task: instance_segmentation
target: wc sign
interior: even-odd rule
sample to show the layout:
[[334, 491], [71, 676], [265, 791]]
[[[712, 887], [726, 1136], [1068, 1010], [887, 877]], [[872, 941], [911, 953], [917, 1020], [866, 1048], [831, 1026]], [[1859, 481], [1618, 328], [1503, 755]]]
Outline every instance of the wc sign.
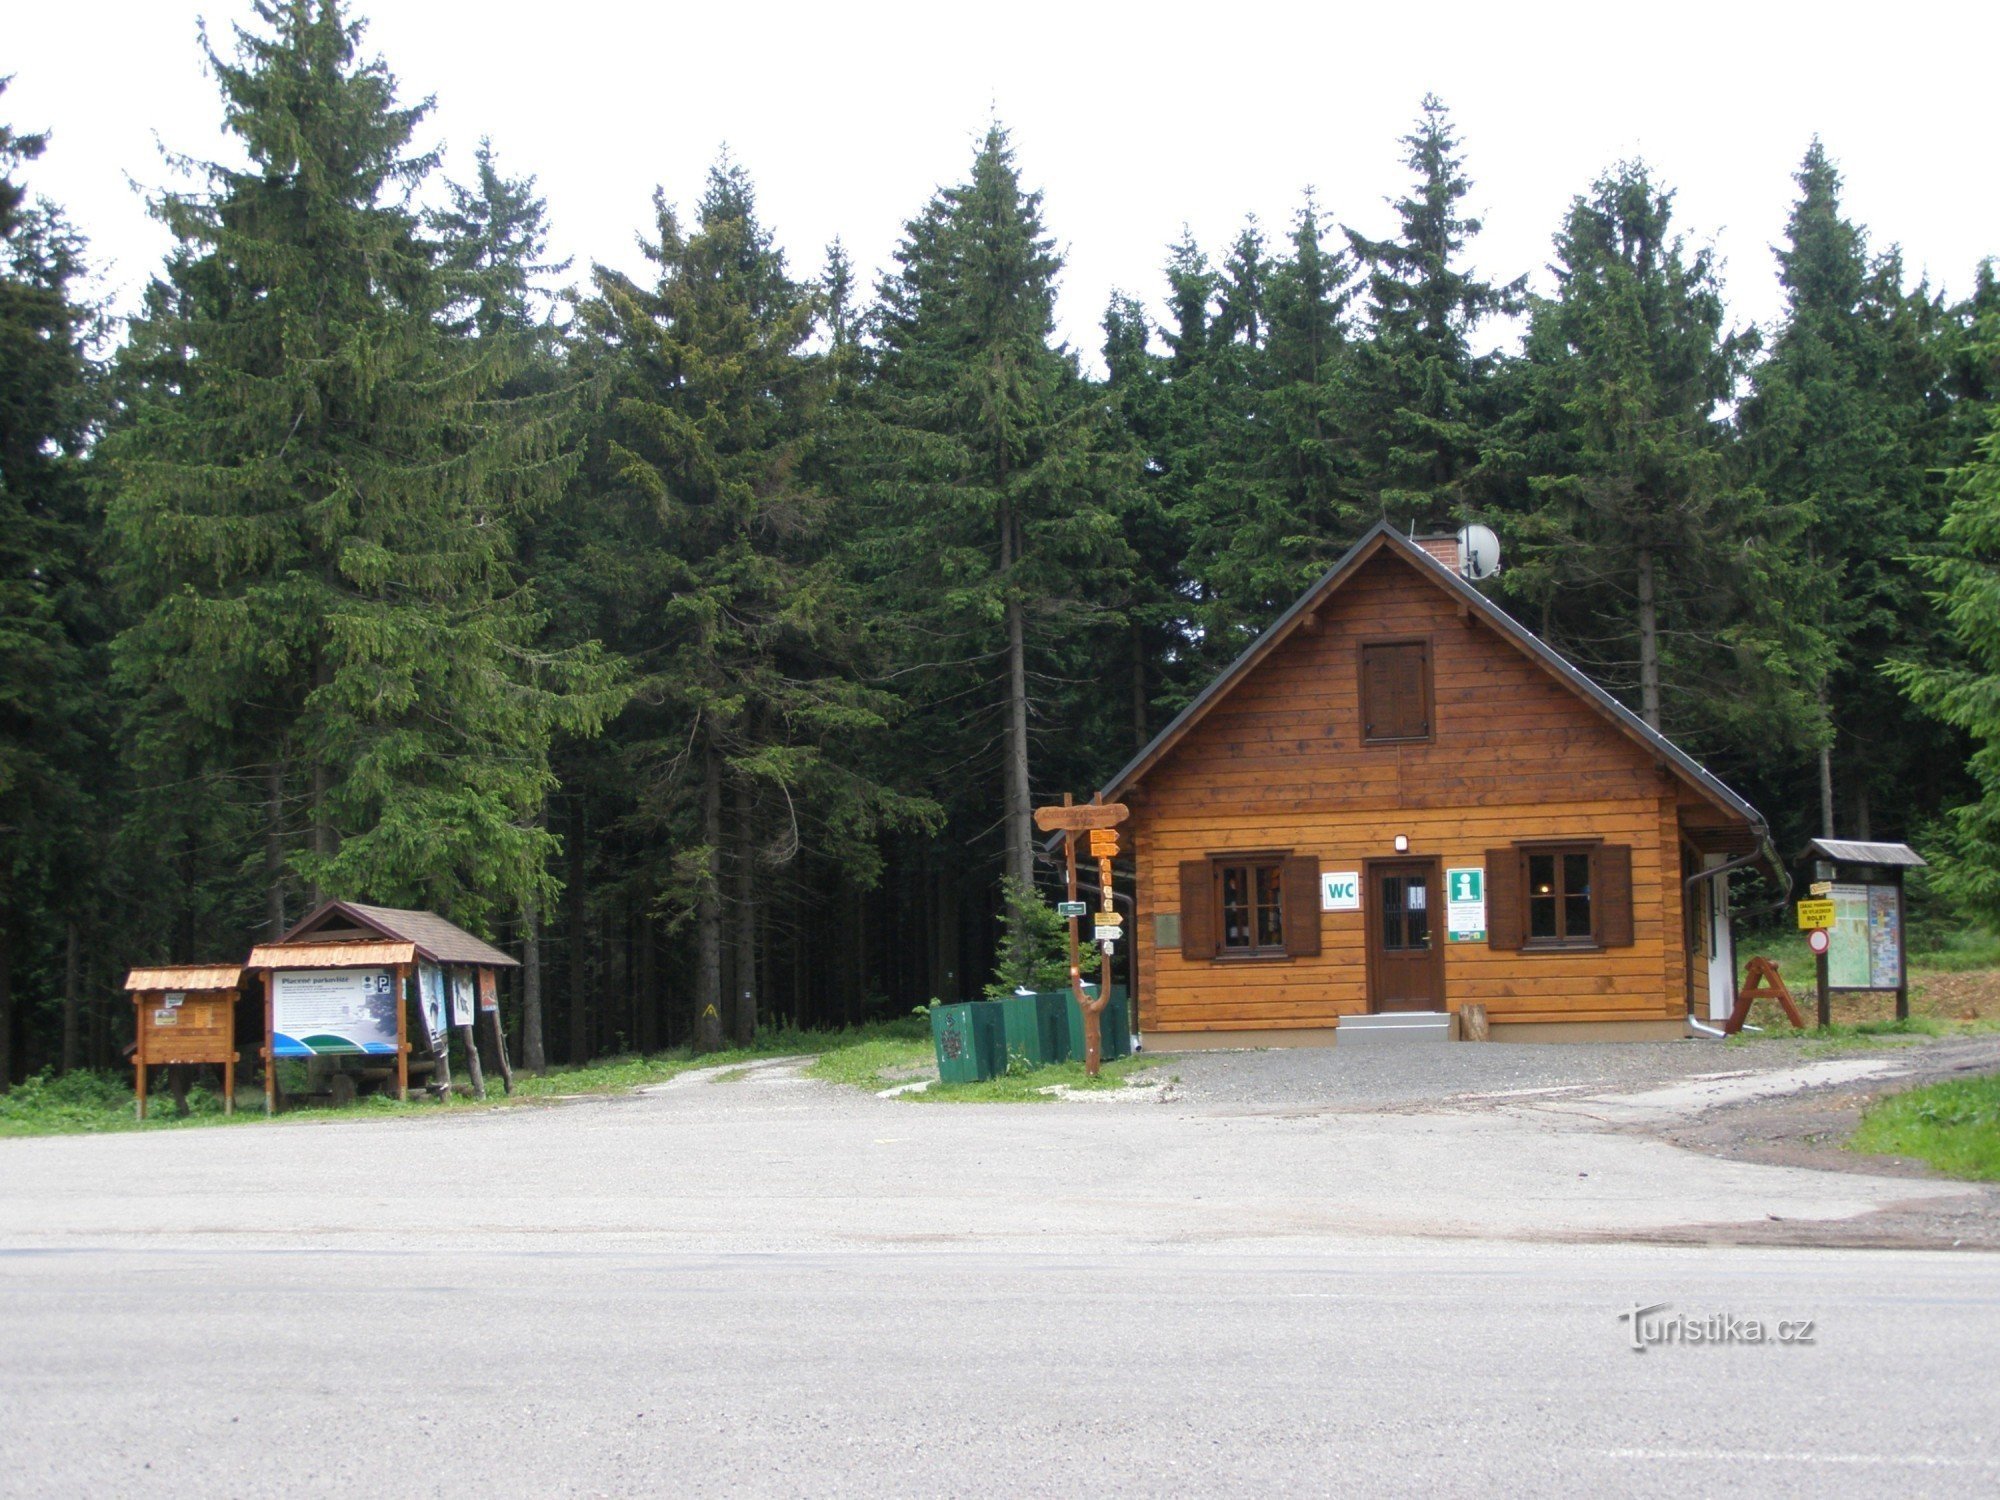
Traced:
[[1357, 911], [1361, 909], [1360, 877], [1358, 871], [1321, 873], [1322, 912]]

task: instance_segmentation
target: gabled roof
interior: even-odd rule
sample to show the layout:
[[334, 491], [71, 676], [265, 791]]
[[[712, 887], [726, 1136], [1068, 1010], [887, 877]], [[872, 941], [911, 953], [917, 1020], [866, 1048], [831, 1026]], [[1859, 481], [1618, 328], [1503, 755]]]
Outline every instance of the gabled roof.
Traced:
[[252, 950], [245, 967], [254, 970], [377, 968], [411, 964], [417, 961], [417, 946], [408, 942], [354, 940], [315, 942], [309, 938], [297, 942], [259, 945]]
[[1760, 813], [1726, 785], [1439, 560], [1384, 522], [1378, 522], [1101, 789], [1102, 800], [1114, 801], [1166, 757], [1205, 716], [1371, 558], [1385, 550], [1415, 569], [1421, 578], [1450, 595], [1457, 604], [1530, 657], [1714, 805], [1745, 821], [1759, 841], [1768, 838], [1768, 826]]
[[324, 946], [331, 940], [322, 936], [332, 918], [341, 917], [368, 937], [413, 945], [418, 957], [442, 964], [458, 964], [494, 967], [518, 967], [518, 960], [429, 911], [382, 907], [332, 900], [323, 904], [292, 927], [276, 944], [259, 947], [259, 954], [271, 954], [273, 950], [319, 939], [315, 946]]
[[132, 969], [125, 980], [124, 989], [133, 992], [173, 991], [178, 992], [210, 992], [236, 990], [240, 987], [243, 971], [240, 966], [204, 965], [179, 965]]
[[1839, 862], [1893, 868], [1927, 868], [1927, 862], [1908, 844], [1825, 839], [1812, 839], [1806, 853]]

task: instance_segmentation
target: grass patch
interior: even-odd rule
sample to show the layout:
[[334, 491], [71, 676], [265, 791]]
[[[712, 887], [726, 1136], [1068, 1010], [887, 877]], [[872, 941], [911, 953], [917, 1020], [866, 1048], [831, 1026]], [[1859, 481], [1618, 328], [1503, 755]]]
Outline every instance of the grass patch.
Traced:
[[1952, 1176], [1989, 1181], [2000, 1180], [2000, 1074], [1933, 1084], [1890, 1097], [1868, 1109], [1846, 1148], [1859, 1152], [1917, 1158]]
[[1762, 1016], [1762, 1006], [1753, 1008], [1752, 1023], [1766, 1026], [1762, 1035], [1740, 1034], [1727, 1040], [1726, 1045], [1741, 1047], [1771, 1040], [1802, 1040], [1813, 1044], [1814, 1053], [1886, 1045], [1912, 1045], [1924, 1039], [1960, 1035], [1993, 1029], [1993, 1023], [1953, 1023], [1926, 1016], [1913, 1015], [1904, 1019], [1871, 1020], [1802, 1029], [1791, 1028], [1774, 1005], [1769, 1016]]
[[927, 1090], [902, 1096], [920, 1102], [1020, 1103], [1054, 1103], [1053, 1097], [1041, 1091], [1058, 1086], [1083, 1091], [1113, 1091], [1123, 1088], [1133, 1075], [1162, 1064], [1161, 1057], [1141, 1055], [1103, 1063], [1098, 1079], [1088, 1077], [1081, 1062], [1068, 1062], [1008, 1073], [984, 1082], [951, 1084], [933, 1083]]
[[901, 1080], [892, 1075], [910, 1071], [930, 1063], [935, 1053], [927, 1028], [904, 1034], [862, 1036], [821, 1054], [808, 1071], [810, 1077], [874, 1091], [886, 1088]]
[[187, 1092], [188, 1116], [178, 1117], [162, 1069], [152, 1077], [146, 1122], [137, 1121], [131, 1076], [119, 1073], [75, 1070], [59, 1077], [47, 1071], [30, 1077], [0, 1096], [0, 1137], [185, 1128], [253, 1119], [252, 1112], [240, 1108], [234, 1117], [225, 1116], [222, 1094], [202, 1086], [191, 1087]]
[[[578, 1095], [613, 1094], [656, 1084], [695, 1068], [729, 1067], [775, 1056], [826, 1055], [876, 1045], [929, 1052], [927, 1024], [912, 1018], [835, 1031], [778, 1030], [765, 1033], [754, 1046], [698, 1055], [683, 1047], [648, 1055], [629, 1054], [598, 1059], [581, 1066], [555, 1068], [540, 1076], [516, 1067], [512, 1097], [502, 1095], [498, 1074], [487, 1073], [488, 1098], [482, 1102], [456, 1093], [440, 1101], [415, 1090], [410, 1101], [402, 1104], [385, 1095], [369, 1095], [344, 1108], [301, 1101], [286, 1105], [285, 1119], [334, 1120], [443, 1109], [482, 1109]], [[189, 1116], [176, 1118], [162, 1069], [155, 1073], [146, 1121], [137, 1121], [130, 1073], [77, 1070], [63, 1077], [38, 1074], [0, 1095], [0, 1137], [170, 1129], [264, 1120], [261, 1097], [241, 1088], [235, 1116], [224, 1116], [221, 1094], [199, 1085], [189, 1088]], [[281, 1083], [302, 1088], [303, 1068], [281, 1063]], [[467, 1076], [462, 1063], [454, 1069], [454, 1079], [462, 1084]], [[251, 1070], [243, 1068], [238, 1078], [247, 1084]]]
[[2000, 968], [2000, 936], [1980, 929], [1965, 929], [1934, 933], [1910, 933], [1911, 944], [1908, 955], [1912, 972], [1923, 971], [1954, 973]]

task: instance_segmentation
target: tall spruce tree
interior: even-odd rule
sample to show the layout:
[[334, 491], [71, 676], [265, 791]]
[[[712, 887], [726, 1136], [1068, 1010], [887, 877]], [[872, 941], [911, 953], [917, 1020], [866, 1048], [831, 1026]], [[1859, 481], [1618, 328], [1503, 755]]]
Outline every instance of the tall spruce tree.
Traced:
[[[602, 601], [601, 629], [642, 668], [638, 705], [620, 728], [643, 785], [637, 815], [679, 849], [664, 897], [693, 916], [697, 951], [693, 1036], [698, 1050], [753, 1038], [758, 1023], [757, 954], [774, 876], [807, 848], [832, 854], [865, 885], [879, 828], [924, 820], [925, 806], [867, 778], [857, 747], [883, 727], [894, 700], [860, 680], [861, 614], [830, 541], [837, 503], [806, 474], [825, 421], [826, 382], [808, 351], [819, 299], [791, 277], [758, 213], [748, 174], [726, 160], [711, 171], [692, 232], [656, 193], [655, 238], [643, 247], [658, 273], [650, 286], [599, 265], [579, 321], [579, 356], [601, 387], [601, 412], [584, 481], [587, 534], [577, 578]], [[725, 987], [725, 959], [733, 959], [734, 983]]]
[[1227, 417], [1209, 425], [1211, 449], [1192, 501], [1186, 574], [1200, 580], [1203, 601], [1201, 657], [1217, 670], [1258, 633], [1352, 542], [1360, 529], [1353, 446], [1345, 421], [1352, 371], [1345, 317], [1353, 271], [1344, 253], [1326, 246], [1321, 214], [1310, 193], [1295, 219], [1287, 253], [1255, 261], [1240, 240], [1230, 266], [1257, 265], [1257, 338], [1248, 337], [1251, 320], [1231, 314], [1232, 288], [1247, 279], [1240, 271], [1230, 275], [1221, 296], [1218, 332], [1235, 332], [1227, 344], [1210, 341], [1210, 409]]
[[[549, 260], [547, 210], [531, 176], [516, 178], [503, 173], [490, 138], [479, 140], [471, 183], [446, 182], [447, 204], [425, 216], [427, 225], [438, 242], [444, 291], [442, 325], [453, 338], [466, 341], [497, 370], [507, 371], [487, 399], [494, 413], [512, 410], [522, 421], [544, 421], [574, 406], [577, 393], [564, 368], [560, 333], [553, 313], [562, 294], [555, 283], [571, 263]], [[521, 1050], [525, 1066], [540, 1073], [547, 1067], [543, 934], [545, 910], [540, 892], [531, 889], [520, 896], [517, 916], [521, 954]], [[523, 516], [517, 528], [521, 571], [539, 593], [542, 529], [560, 522], [543, 512]], [[552, 770], [562, 779], [574, 779], [582, 742], [557, 745]], [[552, 606], [542, 641], [565, 639], [566, 609]], [[568, 592], [559, 587], [544, 594], [567, 602]], [[573, 763], [564, 767], [559, 757], [568, 749]], [[573, 851], [568, 868], [579, 867]]]
[[1005, 130], [995, 124], [983, 139], [966, 182], [943, 190], [908, 224], [873, 320], [872, 376], [851, 452], [875, 513], [864, 551], [883, 602], [907, 627], [902, 650], [921, 676], [933, 746], [932, 785], [952, 791], [969, 835], [991, 825], [963, 779], [967, 765], [997, 771], [1005, 874], [1023, 886], [1033, 884], [1033, 745], [1044, 663], [1093, 626], [1120, 623], [1105, 603], [1129, 593], [1113, 497], [1129, 462], [1105, 399], [1083, 379], [1073, 354], [1053, 344], [1055, 280], [1061, 264], [1041, 220], [1041, 195], [1023, 189]]
[[1787, 631], [1783, 607], [1795, 598], [1787, 543], [1798, 518], [1771, 511], [1759, 493], [1731, 482], [1724, 419], [1756, 339], [1730, 328], [1711, 250], [1690, 249], [1672, 222], [1672, 197], [1638, 161], [1611, 168], [1573, 204], [1556, 242], [1556, 298], [1535, 299], [1520, 384], [1526, 399], [1510, 421], [1536, 504], [1511, 522], [1519, 550], [1505, 586], [1539, 612], [1543, 630], [1598, 678], [1626, 695], [1647, 722], [1709, 749], [1810, 745], [1818, 727], [1811, 694], [1816, 641]]
[[[1819, 748], [1820, 833], [1831, 837], [1842, 824], [1856, 837], [1874, 833], [1880, 804], [1891, 824], [1906, 823], [1914, 802], [1936, 805], [1938, 767], [1962, 760], [1960, 749], [1939, 727], [1912, 716], [1877, 669], [1890, 656], [1930, 656], [1939, 624], [1907, 559], [1935, 537], [1947, 503], [1933, 471], [1942, 454], [1944, 370], [1934, 328], [1940, 313], [1929, 293], [1905, 290], [1899, 255], [1871, 256], [1865, 233], [1840, 212], [1840, 175], [1816, 139], [1795, 176], [1800, 189], [1778, 257], [1787, 306], [1768, 359], [1757, 367], [1740, 417], [1747, 476], [1776, 506], [1800, 508], [1806, 518], [1800, 549], [1818, 578], [1800, 615], [1825, 642], [1826, 662], [1817, 689], [1829, 729]], [[1847, 784], [1848, 815], [1836, 817], [1838, 782]]]
[[[1885, 673], [1922, 711], [1968, 736], [1974, 748], [1969, 767], [1977, 791], [1973, 800], [1950, 810], [1944, 824], [1945, 848], [1933, 852], [1936, 885], [1963, 911], [2000, 928], [2000, 404], [1981, 403], [1988, 428], [1969, 462], [1952, 472], [1952, 504], [1942, 528], [1942, 548], [1919, 565], [1950, 628], [1952, 650], [1924, 658], [1902, 657], [1887, 663]], [[1989, 318], [1980, 330], [1987, 355], [2000, 361], [2000, 319]]]
[[1482, 322], [1518, 307], [1524, 278], [1497, 286], [1463, 264], [1464, 251], [1483, 225], [1462, 208], [1471, 187], [1447, 109], [1435, 95], [1425, 96], [1414, 132], [1402, 138], [1416, 183], [1412, 192], [1393, 203], [1401, 226], [1394, 239], [1372, 239], [1350, 228], [1346, 231], [1353, 253], [1367, 271], [1367, 331], [1355, 350], [1355, 394], [1350, 421], [1361, 443], [1364, 485], [1377, 513], [1396, 522], [1436, 527], [1468, 514], [1481, 498], [1493, 403], [1491, 382], [1499, 357], [1474, 352], [1472, 339]]
[[283, 923], [289, 870], [313, 891], [431, 907], [474, 925], [552, 886], [540, 809], [549, 787], [548, 741], [560, 727], [588, 733], [620, 699], [612, 674], [590, 651], [539, 651], [537, 609], [513, 568], [516, 525], [553, 493], [570, 466], [563, 410], [496, 401], [511, 362], [446, 328], [452, 286], [407, 202], [435, 165], [410, 142], [429, 105], [402, 106], [386, 66], [360, 56], [361, 27], [336, 0], [257, 0], [257, 28], [238, 28], [232, 57], [202, 43], [248, 166], [201, 166], [202, 188], [160, 195], [154, 210], [180, 242], [135, 334], [131, 405], [105, 446], [119, 567], [139, 616], [118, 642], [118, 672], [137, 702], [139, 754], [163, 804], [187, 800], [182, 777], [224, 804], [255, 786], [266, 840], [267, 920]]
[[107, 705], [98, 689], [103, 622], [91, 561], [95, 527], [79, 473], [96, 414], [86, 346], [96, 314], [78, 295], [84, 245], [57, 207], [29, 196], [20, 170], [42, 154], [48, 138], [0, 127], [0, 1093], [16, 1075], [25, 1013], [17, 1015], [18, 989], [45, 1003], [63, 990], [62, 1065], [76, 1062], [76, 936], [98, 823], [114, 791], [107, 778], [82, 779], [104, 749]]

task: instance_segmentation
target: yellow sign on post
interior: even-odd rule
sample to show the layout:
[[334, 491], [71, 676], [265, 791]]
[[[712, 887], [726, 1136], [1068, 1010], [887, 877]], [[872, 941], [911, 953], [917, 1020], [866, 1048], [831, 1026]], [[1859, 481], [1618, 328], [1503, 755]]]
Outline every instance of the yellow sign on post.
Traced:
[[1829, 899], [1800, 900], [1797, 904], [1797, 919], [1799, 928], [1805, 930], [1833, 928], [1836, 917], [1836, 903]]

